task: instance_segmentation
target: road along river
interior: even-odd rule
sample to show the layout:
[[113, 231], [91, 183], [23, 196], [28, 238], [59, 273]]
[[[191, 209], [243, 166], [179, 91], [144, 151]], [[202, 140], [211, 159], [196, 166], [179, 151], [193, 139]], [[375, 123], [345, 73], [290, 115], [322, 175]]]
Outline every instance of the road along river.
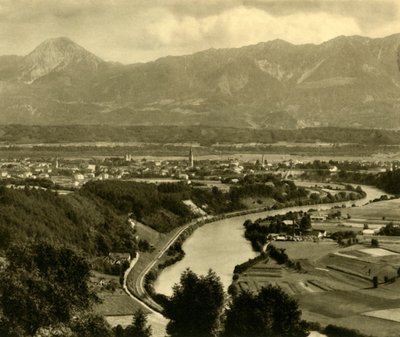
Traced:
[[269, 215], [284, 214], [290, 211], [306, 211], [311, 208], [320, 210], [329, 209], [337, 205], [345, 205], [349, 207], [354, 204], [360, 206], [365, 204], [374, 199], [378, 198], [386, 192], [373, 187], [360, 185], [367, 195], [366, 198], [355, 201], [343, 202], [331, 204], [311, 205], [287, 208], [277, 210], [251, 214], [230, 218], [210, 223], [199, 228], [184, 242], [183, 249], [186, 254], [182, 260], [162, 271], [154, 285], [156, 292], [168, 295], [172, 295], [172, 286], [179, 281], [181, 273], [187, 268], [191, 268], [195, 273], [204, 274], [210, 269], [214, 270], [220, 278], [226, 290], [231, 283], [235, 265], [242, 263], [258, 254], [252, 250], [250, 243], [244, 237], [244, 231], [243, 224], [246, 219], [254, 220], [265, 217]]

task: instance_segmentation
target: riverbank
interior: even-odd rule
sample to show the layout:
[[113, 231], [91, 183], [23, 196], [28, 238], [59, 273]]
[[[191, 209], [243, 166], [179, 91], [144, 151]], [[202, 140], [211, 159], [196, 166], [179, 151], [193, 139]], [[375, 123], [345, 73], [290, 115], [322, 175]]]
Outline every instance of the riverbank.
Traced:
[[[201, 221], [194, 226], [190, 231], [189, 235], [182, 233], [187, 238], [192, 234], [194, 230], [211, 222], [216, 223], [234, 218], [238, 218], [240, 223], [237, 229], [241, 231], [243, 223], [248, 215], [252, 215], [254, 217], [259, 217], [268, 214], [280, 213], [284, 211], [294, 211], [300, 209], [307, 212], [311, 206], [316, 207], [319, 209], [324, 208], [341, 207], [346, 203], [349, 207], [353, 204], [362, 202], [366, 197], [355, 200], [349, 200], [325, 204], [312, 202], [311, 200], [303, 201], [303, 206], [297, 206], [292, 202], [276, 205], [270, 209], [265, 207], [243, 211], [233, 212], [218, 216], [211, 217], [205, 221]], [[147, 288], [153, 297], [159, 300], [161, 297], [155, 294], [160, 293], [170, 295], [173, 284], [179, 281], [179, 277], [173, 276], [174, 283], [169, 282], [168, 287], [162, 287], [160, 292], [160, 285], [159, 276], [167, 271], [167, 274], [171, 269], [171, 265], [164, 269], [154, 265], [150, 272], [152, 273], [151, 279], [147, 286]], [[231, 244], [224, 241], [227, 239], [226, 235], [218, 233], [214, 233], [208, 236], [207, 240], [221, 238], [224, 240], [215, 244], [223, 248], [225, 246], [237, 247], [238, 242], [234, 242]], [[233, 269], [232, 267], [228, 272], [226, 269], [224, 274], [218, 273], [219, 276], [224, 279], [226, 278], [231, 279], [231, 273]], [[253, 251], [244, 256], [240, 256], [241, 259], [254, 257]], [[211, 257], [214, 261], [219, 259], [220, 254], [217, 252]], [[185, 268], [179, 268], [179, 275], [187, 267], [193, 268], [193, 266], [185, 264]], [[206, 272], [210, 268], [214, 269], [212, 265], [208, 265], [205, 269], [201, 270], [202, 273]], [[202, 254], [208, 254], [208, 250], [204, 250]], [[164, 278], [170, 278], [169, 275]], [[229, 261], [226, 262], [230, 265]]]
[[[243, 237], [243, 224], [250, 214], [240, 216], [235, 212], [236, 217], [217, 221], [214, 218], [212, 226], [209, 224], [198, 229], [186, 240], [182, 248], [187, 252], [183, 260], [168, 268], [163, 270], [160, 276], [166, 275], [165, 278], [168, 281], [164, 288], [170, 291], [173, 284], [179, 281], [180, 274], [180, 270], [184, 270], [187, 266], [193, 268], [195, 272], [205, 274], [209, 268], [214, 269], [225, 280], [226, 290], [232, 280], [232, 273], [235, 265], [257, 255], [253, 252], [250, 245]], [[153, 253], [141, 253], [140, 257], [132, 271], [128, 275], [127, 285], [132, 291], [142, 270], [151, 263], [155, 256], [159, 253], [160, 249], [156, 249]], [[354, 202], [358, 205], [363, 205], [369, 201], [381, 196], [385, 192], [368, 186], [361, 186], [367, 194], [367, 197]], [[299, 209], [299, 207], [292, 207], [279, 210], [269, 211], [264, 211], [264, 209], [259, 209], [250, 216], [254, 219], [264, 216], [271, 213], [275, 214], [292, 210]], [[163, 234], [156, 239], [160, 246], [164, 246], [171, 238], [173, 234], [181, 229], [176, 229], [167, 236]], [[159, 314], [151, 313], [148, 318], [152, 325], [159, 325]], [[118, 323], [128, 322], [133, 317], [132, 316], [121, 316], [116, 318]], [[337, 206], [341, 206], [342, 203], [325, 205], [327, 209]], [[203, 266], [196, 268], [197, 263], [199, 259], [203, 261]], [[160, 334], [154, 334], [158, 337], [164, 336], [160, 326]], [[302, 206], [302, 210], [308, 210], [310, 206]], [[174, 269], [182, 263], [185, 264], [177, 270]], [[226, 265], [225, 272], [221, 270], [221, 266]], [[197, 256], [192, 256], [193, 251], [198, 252]], [[350, 207], [353, 202], [345, 203]], [[158, 277], [157, 282], [163, 283], [160, 279]], [[321, 209], [324, 205], [319, 205]], [[138, 298], [136, 293], [134, 298]], [[199, 243], [200, 240], [203, 244]]]

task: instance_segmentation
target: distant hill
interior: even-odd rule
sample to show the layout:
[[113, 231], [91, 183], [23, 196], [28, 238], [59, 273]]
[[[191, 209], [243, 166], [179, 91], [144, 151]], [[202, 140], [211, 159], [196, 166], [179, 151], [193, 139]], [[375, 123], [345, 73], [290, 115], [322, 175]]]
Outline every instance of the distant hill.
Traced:
[[25, 124], [100, 124], [123, 125], [203, 125], [281, 129], [326, 126], [399, 129], [400, 125], [399, 111], [400, 105], [400, 34], [377, 39], [358, 36], [345, 37], [341, 36], [320, 44], [295, 45], [279, 40], [233, 49], [212, 49], [185, 56], [167, 57], [149, 63], [128, 65], [106, 62], [65, 37], [45, 41], [27, 56], [0, 56], [0, 124], [18, 123]]
[[262, 144], [276, 144], [279, 142], [298, 143], [300, 147], [302, 143], [316, 143], [379, 145], [400, 145], [400, 131], [392, 130], [377, 130], [354, 128], [319, 127], [283, 130], [277, 129], [259, 129], [224, 127], [214, 127], [201, 125], [195, 126], [148, 126], [82, 125], [60, 125], [56, 126], [36, 125], [0, 125], [0, 143], [5, 145], [20, 144], [63, 144], [87, 142], [113, 142], [128, 146], [132, 143], [148, 143], [158, 144], [177, 143], [186, 144], [197, 143], [204, 146], [245, 143]]

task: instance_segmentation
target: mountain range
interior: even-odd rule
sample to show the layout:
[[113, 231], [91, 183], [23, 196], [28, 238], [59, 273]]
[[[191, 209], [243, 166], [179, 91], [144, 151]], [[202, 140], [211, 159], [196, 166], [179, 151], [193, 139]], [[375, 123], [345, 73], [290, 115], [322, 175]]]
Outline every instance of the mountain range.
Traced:
[[5, 55], [0, 57], [0, 124], [26, 124], [49, 125], [82, 124], [139, 125], [202, 125], [286, 129], [321, 126], [400, 129], [400, 33], [383, 38], [372, 38], [357, 36], [341, 36], [320, 44], [295, 45], [281, 40], [277, 40], [239, 48], [225, 49], [211, 49], [184, 56], [168, 56], [152, 62], [127, 65], [105, 61], [65, 37], [46, 40], [26, 56]]

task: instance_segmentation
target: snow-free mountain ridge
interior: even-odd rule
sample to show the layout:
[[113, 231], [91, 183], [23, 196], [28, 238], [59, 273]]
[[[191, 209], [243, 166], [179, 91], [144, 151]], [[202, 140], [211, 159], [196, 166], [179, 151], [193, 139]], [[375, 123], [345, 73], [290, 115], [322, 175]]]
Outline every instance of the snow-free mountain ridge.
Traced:
[[296, 128], [310, 126], [330, 126], [376, 128], [400, 128], [400, 59], [399, 55], [400, 33], [388, 37], [376, 39], [358, 36], [341, 36], [320, 44], [295, 45], [282, 40], [276, 40], [240, 48], [207, 50], [190, 55], [164, 57], [152, 62], [128, 65], [106, 62], [65, 37], [46, 40], [26, 56], [0, 56], [0, 123], [45, 124], [114, 124], [131, 125], [135, 124], [156, 125], [205, 125], [262, 128]]

